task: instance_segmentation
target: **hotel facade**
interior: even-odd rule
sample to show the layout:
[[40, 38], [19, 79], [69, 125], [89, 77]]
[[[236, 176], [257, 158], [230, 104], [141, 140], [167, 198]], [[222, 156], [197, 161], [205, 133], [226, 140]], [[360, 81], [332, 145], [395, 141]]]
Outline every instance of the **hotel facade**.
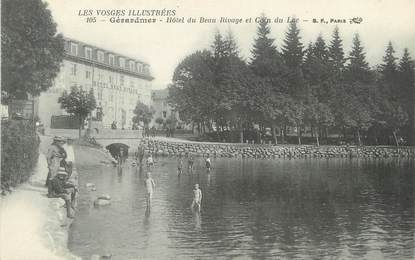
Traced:
[[65, 38], [65, 55], [62, 63], [60, 72], [55, 80], [54, 85], [48, 91], [41, 94], [39, 100], [38, 114], [40, 119], [46, 127], [50, 127], [52, 116], [66, 115], [68, 113], [61, 109], [58, 99], [65, 90], [69, 92], [72, 86], [76, 86], [88, 90], [93, 89], [97, 105], [97, 109], [92, 112], [92, 118], [98, 118], [102, 127], [109, 128], [113, 122], [116, 122], [118, 128], [132, 129], [132, 125], [133, 111], [138, 100], [149, 106], [151, 105], [151, 82], [153, 79], [150, 72], [150, 68], [149, 64], [136, 59], [107, 50], [76, 40]]

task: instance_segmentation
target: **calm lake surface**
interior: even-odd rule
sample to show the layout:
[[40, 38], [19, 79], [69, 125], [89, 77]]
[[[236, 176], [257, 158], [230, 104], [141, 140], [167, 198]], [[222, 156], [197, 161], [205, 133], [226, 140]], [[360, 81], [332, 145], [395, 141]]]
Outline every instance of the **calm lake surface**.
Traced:
[[[299, 159], [291, 160], [213, 159], [213, 171], [207, 175], [202, 159], [196, 159], [194, 174], [187, 174], [186, 169], [181, 177], [177, 177], [177, 158], [156, 158], [156, 165], [151, 171], [157, 185], [150, 214], [146, 210], [144, 179], [147, 168], [131, 167], [128, 162], [119, 173], [116, 168], [93, 162], [89, 165], [79, 165], [80, 187], [79, 211], [70, 232], [69, 247], [76, 254], [89, 260], [92, 254], [112, 254], [112, 259], [196, 259], [205, 258], [276, 259], [336, 259], [340, 258], [369, 259], [412, 259], [415, 255], [415, 211], [414, 206], [415, 180], [415, 161], [399, 160]], [[190, 208], [193, 194], [192, 190], [195, 183], [199, 183], [203, 193], [202, 212], [196, 215]], [[93, 199], [102, 194], [109, 194], [112, 198], [112, 205], [94, 209]], [[89, 182], [95, 183], [97, 191], [88, 191], [84, 185]]]

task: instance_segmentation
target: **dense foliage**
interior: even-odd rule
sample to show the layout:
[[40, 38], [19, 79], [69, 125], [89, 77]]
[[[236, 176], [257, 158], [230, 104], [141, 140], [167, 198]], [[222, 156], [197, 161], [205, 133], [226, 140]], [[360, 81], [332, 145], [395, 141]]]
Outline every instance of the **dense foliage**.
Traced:
[[39, 151], [39, 138], [34, 130], [33, 122], [22, 120], [12, 120], [8, 121], [2, 121], [1, 126], [1, 187], [2, 191], [6, 191], [10, 187], [14, 187], [23, 182], [28, 180], [32, 172], [33, 167], [36, 165]]
[[66, 110], [67, 113], [74, 115], [79, 119], [79, 137], [81, 137], [81, 130], [84, 122], [87, 117], [96, 107], [96, 102], [93, 91], [92, 87], [89, 92], [80, 88], [73, 86], [70, 93], [65, 90], [59, 98], [57, 102], [61, 104], [61, 108]]
[[1, 42], [2, 56], [1, 65], [2, 83], [2, 102], [7, 102], [9, 98], [25, 99], [28, 93], [36, 96], [51, 87], [60, 69], [60, 65], [64, 54], [64, 44], [62, 36], [56, 33], [56, 25], [53, 20], [52, 16], [45, 3], [40, 0], [2, 0], [1, 5]]
[[148, 125], [152, 119], [154, 112], [153, 110], [146, 105], [140, 101], [138, 101], [135, 108], [133, 112], [135, 116], [133, 117], [132, 121], [137, 124], [138, 124], [141, 122], [143, 123], [144, 127], [148, 127]]
[[[326, 144], [329, 138], [338, 137], [338, 143], [349, 141], [351, 135], [355, 144], [387, 144], [398, 143], [414, 144], [414, 107], [415, 103], [414, 64], [407, 49], [398, 63], [391, 43], [388, 44], [382, 64], [373, 68], [369, 67], [362, 42], [359, 35], [355, 34], [351, 51], [346, 58], [343, 48], [343, 44], [338, 27], [334, 31], [331, 40], [327, 45], [321, 34], [305, 48], [301, 42], [300, 31], [296, 23], [290, 23], [279, 51], [270, 34], [270, 28], [265, 19], [258, 25], [257, 33], [251, 52], [252, 56], [247, 63], [240, 55], [234, 38], [230, 32], [224, 37], [217, 31], [211, 49], [198, 51], [188, 56], [176, 67], [172, 84], [169, 88], [169, 102], [180, 114], [181, 119], [194, 124], [201, 134], [217, 135], [218, 139], [232, 132], [240, 132], [239, 142], [247, 140], [243, 133], [257, 132], [260, 138], [271, 131], [273, 143], [278, 143], [278, 132], [282, 142], [286, 142], [287, 135], [296, 135], [297, 143], [301, 145], [303, 136], [313, 137], [318, 146], [322, 140]], [[230, 137], [227, 141], [235, 140]]]

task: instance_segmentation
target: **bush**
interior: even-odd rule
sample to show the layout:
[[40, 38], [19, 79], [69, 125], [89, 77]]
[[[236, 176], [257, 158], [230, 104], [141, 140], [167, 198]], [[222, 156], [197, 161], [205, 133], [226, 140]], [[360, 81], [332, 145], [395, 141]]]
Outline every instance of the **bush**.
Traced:
[[15, 187], [19, 184], [27, 181], [32, 173], [32, 171], [38, 160], [40, 139], [34, 130], [34, 126], [32, 122], [21, 120], [11, 120], [7, 121], [2, 121], [1, 128], [1, 184], [2, 192], [9, 190], [10, 186]]

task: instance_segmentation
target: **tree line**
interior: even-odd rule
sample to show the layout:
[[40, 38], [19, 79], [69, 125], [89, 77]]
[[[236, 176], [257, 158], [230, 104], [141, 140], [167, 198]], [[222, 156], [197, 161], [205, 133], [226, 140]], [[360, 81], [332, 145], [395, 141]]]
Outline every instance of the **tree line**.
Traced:
[[259, 24], [249, 60], [244, 60], [241, 56], [235, 39], [230, 31], [224, 37], [219, 31], [215, 33], [213, 44], [209, 50], [199, 50], [184, 58], [175, 69], [172, 82], [169, 88], [169, 102], [180, 115], [180, 119], [197, 126], [202, 133], [214, 132], [219, 135], [227, 131], [239, 132], [239, 140], [243, 143], [245, 132], [259, 126], [259, 131], [271, 130], [273, 143], [285, 142], [288, 132], [296, 133], [298, 145], [302, 143], [302, 138], [306, 132], [313, 137], [318, 146], [323, 139], [326, 143], [329, 137], [336, 136], [337, 140], [351, 140], [357, 144], [414, 144], [415, 123], [414, 116], [415, 102], [414, 63], [408, 50], [404, 49], [403, 55], [399, 60], [395, 55], [395, 51], [391, 42], [387, 45], [382, 63], [371, 68], [366, 60], [364, 48], [358, 33], [354, 35], [351, 52], [346, 56], [343, 47], [343, 41], [336, 26], [328, 43], [319, 34], [316, 40], [305, 47], [301, 41], [300, 31], [296, 23], [289, 23], [281, 48], [277, 48], [270, 34], [270, 27], [265, 18]]

